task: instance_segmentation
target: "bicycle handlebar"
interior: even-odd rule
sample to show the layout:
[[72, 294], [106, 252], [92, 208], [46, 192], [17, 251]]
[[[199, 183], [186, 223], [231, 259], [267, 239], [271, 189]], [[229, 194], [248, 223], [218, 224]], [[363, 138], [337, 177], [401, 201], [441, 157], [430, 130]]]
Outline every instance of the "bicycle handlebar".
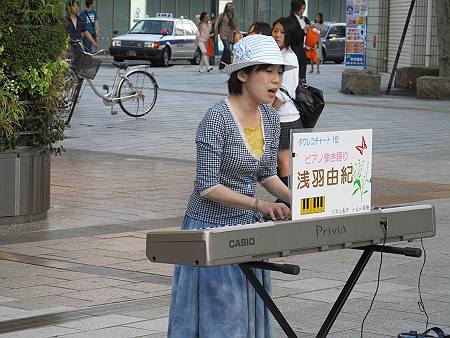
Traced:
[[83, 45], [80, 40], [71, 40], [70, 42], [72, 46], [77, 45], [81, 47], [81, 52], [84, 54], [92, 56], [96, 56], [102, 54], [107, 54], [110, 52], [106, 49], [103, 49], [99, 50], [94, 53], [93, 54], [86, 51]]

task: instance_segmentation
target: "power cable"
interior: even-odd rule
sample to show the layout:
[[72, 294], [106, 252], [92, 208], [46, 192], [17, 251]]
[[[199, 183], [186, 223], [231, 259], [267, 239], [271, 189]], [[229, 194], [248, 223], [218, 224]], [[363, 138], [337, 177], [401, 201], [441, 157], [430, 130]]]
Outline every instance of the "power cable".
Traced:
[[429, 328], [428, 327], [429, 321], [429, 316], [427, 312], [426, 311], [425, 306], [423, 302], [421, 290], [421, 280], [422, 274], [426, 261], [426, 252], [423, 243], [423, 239], [421, 238], [420, 240], [423, 253], [423, 262], [420, 271], [418, 281], [418, 287], [419, 299], [418, 304], [420, 312], [424, 313], [426, 317], [426, 325], [425, 329]]
[[363, 337], [364, 325], [365, 321], [369, 314], [372, 308], [375, 299], [378, 292], [380, 283], [381, 269], [383, 261], [383, 256], [384, 248], [386, 243], [387, 235], [387, 230], [388, 226], [387, 223], [383, 223], [384, 229], [384, 236], [381, 250], [380, 251], [380, 262], [378, 270], [377, 278], [377, 282], [376, 289], [372, 298], [369, 308], [366, 313], [361, 324], [360, 336], [361, 338]]

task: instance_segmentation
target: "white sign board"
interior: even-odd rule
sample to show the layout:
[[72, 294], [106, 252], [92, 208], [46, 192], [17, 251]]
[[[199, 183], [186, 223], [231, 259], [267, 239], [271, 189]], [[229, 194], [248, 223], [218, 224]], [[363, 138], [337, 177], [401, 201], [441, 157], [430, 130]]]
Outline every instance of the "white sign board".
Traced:
[[130, 28], [134, 26], [134, 25], [138, 20], [143, 18], [145, 17], [146, 9], [146, 0], [131, 0], [130, 5]]
[[315, 132], [309, 133], [295, 132], [291, 133], [292, 167], [291, 181], [292, 195], [291, 203], [293, 220], [329, 216], [333, 216], [356, 213], [368, 212], [371, 208], [371, 178], [372, 156], [372, 129], [328, 132]]

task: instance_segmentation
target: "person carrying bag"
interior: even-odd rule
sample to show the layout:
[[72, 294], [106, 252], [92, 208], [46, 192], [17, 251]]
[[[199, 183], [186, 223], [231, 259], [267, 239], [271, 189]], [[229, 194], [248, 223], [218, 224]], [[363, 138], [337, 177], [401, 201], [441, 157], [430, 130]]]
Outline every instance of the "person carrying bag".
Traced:
[[316, 124], [325, 105], [323, 94], [322, 90], [308, 85], [304, 82], [300, 82], [296, 90], [295, 98], [292, 98], [287, 91], [283, 88], [278, 89], [290, 98], [296, 107], [299, 112], [302, 123], [304, 128], [313, 128]]

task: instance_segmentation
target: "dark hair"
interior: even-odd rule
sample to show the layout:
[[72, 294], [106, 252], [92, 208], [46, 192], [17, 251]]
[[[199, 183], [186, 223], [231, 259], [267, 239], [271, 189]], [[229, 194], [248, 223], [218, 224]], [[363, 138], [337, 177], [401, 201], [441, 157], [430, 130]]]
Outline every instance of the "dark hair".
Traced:
[[86, 7], [88, 8], [93, 4], [94, 0], [86, 0], [85, 3]]
[[78, 0], [67, 0], [66, 3], [66, 7], [72, 7], [75, 3], [79, 5], [80, 4]]
[[[242, 86], [243, 82], [238, 78], [238, 72], [243, 70], [246, 74], [250, 74], [254, 72], [257, 73], [265, 70], [274, 65], [270, 64], [259, 64], [257, 65], [249, 66], [238, 70], [232, 73], [230, 76], [229, 80], [227, 81], [228, 85], [228, 90], [229, 94], [234, 94], [239, 95], [243, 94], [243, 91]], [[284, 66], [282, 66], [283, 70], [284, 72]]]
[[234, 6], [233, 2], [227, 2], [225, 5], [223, 13], [223, 15], [226, 15], [228, 5], [230, 4]]
[[67, 0], [65, 4], [66, 4], [66, 11], [67, 15], [71, 16], [70, 15], [70, 8], [76, 3], [79, 7], [79, 3], [80, 4], [78, 0]]
[[291, 3], [291, 8], [290, 13], [291, 15], [299, 11], [302, 6], [305, 6], [306, 8], [306, 2], [303, 0], [292, 0]]
[[320, 17], [320, 21], [318, 21], [319, 24], [323, 24], [323, 13], [319, 12], [316, 14], [316, 18], [318, 15]]
[[265, 22], [255, 22], [250, 26], [249, 31], [250, 34], [250, 31], [253, 27], [253, 32], [256, 34], [271, 36], [272, 29], [270, 25], [271, 24], [269, 24]]
[[206, 12], [201, 12], [200, 17], [199, 15], [200, 24], [202, 22], [206, 15], [207, 17], [208, 13]]
[[283, 26], [284, 34], [284, 48], [288, 48], [293, 45], [297, 45], [298, 40], [297, 35], [297, 28], [295, 22], [290, 18], [286, 17], [282, 17], [274, 22], [273, 25], [273, 29], [277, 23], [279, 23]]

